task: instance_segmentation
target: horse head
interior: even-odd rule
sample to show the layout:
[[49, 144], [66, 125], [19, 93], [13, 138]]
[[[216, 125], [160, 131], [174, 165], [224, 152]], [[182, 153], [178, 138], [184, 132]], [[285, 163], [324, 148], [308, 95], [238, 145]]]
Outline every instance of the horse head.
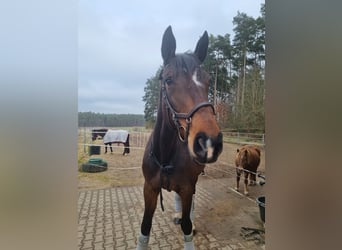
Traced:
[[170, 26], [164, 32], [161, 49], [164, 66], [160, 76], [161, 90], [161, 94], [163, 102], [163, 117], [178, 130], [178, 135], [180, 140], [187, 144], [191, 157], [198, 163], [202, 164], [215, 162], [222, 151], [222, 134], [218, 126], [216, 119], [214, 106], [208, 102], [209, 80], [209, 75], [201, 65], [206, 58], [209, 40], [206, 30], [199, 40], [193, 53], [188, 53], [176, 54], [176, 41]]
[[237, 167], [241, 167], [242, 168], [248, 164], [248, 149], [246, 147], [242, 147], [239, 149], [237, 149], [236, 159], [236, 163]]

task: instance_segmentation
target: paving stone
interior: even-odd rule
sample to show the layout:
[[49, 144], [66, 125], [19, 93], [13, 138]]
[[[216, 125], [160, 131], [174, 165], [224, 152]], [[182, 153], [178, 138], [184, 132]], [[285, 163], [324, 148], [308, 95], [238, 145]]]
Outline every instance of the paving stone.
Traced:
[[104, 249], [103, 242], [98, 242], [100, 243], [95, 243], [94, 246], [94, 250], [103, 250]]
[[131, 233], [129, 233], [125, 234], [125, 238], [127, 241], [130, 240], [135, 240], [135, 237], [132, 231]]
[[104, 249], [107, 250], [115, 250], [115, 249], [114, 245], [110, 245], [106, 246], [105, 244]]
[[89, 240], [93, 240], [93, 234], [91, 233], [86, 233], [84, 239], [84, 240], [88, 241]]
[[125, 244], [125, 239], [123, 238], [115, 238], [115, 245], [118, 247], [124, 246]]
[[103, 235], [95, 235], [94, 240], [95, 243], [102, 242], [103, 242]]
[[[144, 210], [143, 191], [143, 187], [117, 187], [100, 190], [88, 190], [79, 192], [78, 209], [79, 213], [78, 238], [78, 245], [80, 250], [93, 249], [97, 250], [102, 249], [116, 249], [135, 250], [137, 239], [140, 233], [141, 222]], [[163, 192], [165, 212], [161, 212], [159, 201], [154, 215], [150, 237], [149, 246], [150, 249], [161, 249], [165, 250], [174, 249], [178, 249], [182, 250], [184, 246], [183, 234], [179, 225], [174, 225], [172, 219], [174, 208], [174, 197], [172, 192]], [[197, 233], [194, 237], [195, 248], [200, 250], [209, 249], [232, 250], [244, 249], [265, 250], [265, 244], [259, 245], [253, 242], [246, 242], [242, 239], [222, 240], [215, 238], [215, 235], [208, 234], [204, 235], [201, 231], [197, 231]], [[214, 195], [204, 188], [197, 187], [196, 198], [196, 207], [206, 209], [210, 208], [210, 204], [214, 201]], [[195, 216], [196, 228], [206, 228], [201, 222], [200, 216]], [[225, 221], [221, 221], [222, 225], [224, 225]], [[213, 181], [212, 185], [216, 185]]]
[[104, 237], [104, 244], [106, 245], [110, 244], [114, 244], [114, 238], [109, 236], [110, 237]]
[[127, 250], [127, 248], [124, 244], [123, 246], [115, 247], [116, 250]]
[[91, 247], [92, 249], [93, 245], [92, 247], [93, 241], [87, 240], [85, 240], [81, 249], [85, 249]]
[[130, 239], [132, 240], [126, 240], [126, 244], [128, 249], [135, 249], [136, 247], [136, 243], [135, 239]]

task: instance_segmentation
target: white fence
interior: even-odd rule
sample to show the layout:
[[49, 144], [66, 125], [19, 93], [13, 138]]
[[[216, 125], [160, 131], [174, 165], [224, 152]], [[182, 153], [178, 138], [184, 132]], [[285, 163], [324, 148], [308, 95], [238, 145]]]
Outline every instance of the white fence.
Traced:
[[223, 132], [224, 143], [225, 142], [243, 144], [255, 144], [263, 146], [265, 145], [265, 134], [255, 133], [249, 133], [231, 132]]
[[[266, 145], [265, 144], [265, 134], [251, 133], [228, 132], [223, 132], [223, 138], [224, 142], [230, 143], [245, 144], [254, 144], [262, 146]], [[139, 148], [144, 149], [150, 136], [151, 132], [142, 132], [130, 131], [130, 148]], [[85, 145], [94, 144], [99, 142], [93, 142], [91, 138], [91, 128], [79, 128], [79, 138], [79, 142]]]

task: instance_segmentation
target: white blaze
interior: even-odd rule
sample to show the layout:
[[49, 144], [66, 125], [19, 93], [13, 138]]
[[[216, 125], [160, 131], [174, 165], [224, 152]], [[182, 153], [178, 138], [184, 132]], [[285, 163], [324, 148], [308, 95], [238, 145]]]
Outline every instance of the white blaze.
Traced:
[[214, 149], [212, 146], [211, 139], [207, 139], [206, 143], [207, 151], [207, 159], [211, 159], [213, 157], [213, 153]]
[[195, 83], [197, 86], [202, 87], [203, 85], [197, 78], [197, 70], [195, 70], [194, 75], [193, 73], [192, 79]]

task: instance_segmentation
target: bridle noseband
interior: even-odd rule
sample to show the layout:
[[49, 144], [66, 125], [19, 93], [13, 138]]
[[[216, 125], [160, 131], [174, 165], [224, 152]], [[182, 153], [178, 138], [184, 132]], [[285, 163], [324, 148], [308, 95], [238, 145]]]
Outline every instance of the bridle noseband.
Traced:
[[[166, 80], [162, 78], [162, 71], [160, 76], [162, 96], [167, 108], [171, 114], [173, 122], [178, 131], [178, 134], [180, 141], [187, 143], [190, 127], [192, 120], [192, 116], [200, 109], [208, 106], [212, 108], [214, 116], [215, 115], [216, 115], [215, 109], [212, 103], [208, 102], [202, 102], [198, 104], [197, 104], [187, 113], [181, 113], [176, 111], [171, 104], [168, 97], [166, 88], [165, 84]], [[184, 128], [179, 121], [179, 119], [185, 119], [186, 123], [186, 128]], [[182, 137], [181, 133], [182, 129], [185, 133], [184, 138]]]

